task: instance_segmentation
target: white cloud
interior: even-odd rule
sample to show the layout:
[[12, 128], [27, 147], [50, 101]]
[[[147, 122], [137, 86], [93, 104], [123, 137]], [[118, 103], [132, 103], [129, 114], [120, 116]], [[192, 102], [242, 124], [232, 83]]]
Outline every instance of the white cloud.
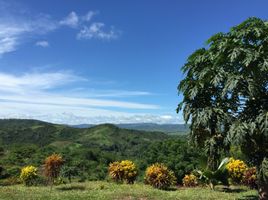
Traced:
[[164, 115], [160, 116], [160, 117], [165, 120], [169, 120], [173, 118], [173, 116], [169, 115]]
[[14, 51], [17, 44], [16, 39], [15, 37], [6, 37], [4, 38], [0, 38], [0, 55], [2, 55], [2, 54]]
[[44, 48], [49, 47], [49, 42], [47, 41], [38, 41], [34, 44], [37, 46], [43, 47]]
[[142, 96], [147, 96], [152, 95], [152, 93], [144, 91], [132, 91], [116, 90], [102, 90], [98, 91], [93, 91], [93, 94], [92, 91], [89, 91], [89, 93], [92, 93], [88, 95], [91, 97], [125, 97]]
[[26, 73], [22, 75], [16, 76], [11, 74], [1, 73], [0, 74], [0, 91], [5, 91], [11, 93], [22, 93], [35, 91], [46, 90], [73, 82], [80, 81], [85, 81], [87, 80], [83, 78], [72, 74], [73, 73], [67, 72], [55, 72], [53, 73]]
[[[58, 72], [54, 73], [29, 73], [19, 76], [9, 75], [11, 74], [0, 73], [0, 99], [9, 102], [17, 102], [33, 104], [53, 105], [64, 106], [69, 106], [90, 107], [102, 107], [132, 109], [157, 109], [159, 106], [154, 105], [132, 102], [98, 99], [72, 96], [67, 92], [60, 95], [55, 95], [51, 90], [59, 88], [61, 86], [65, 86], [68, 84], [76, 82], [87, 81], [87, 79], [65, 72]], [[131, 92], [129, 90], [129, 95]]]
[[1, 55], [5, 53], [11, 52], [15, 50], [19, 42], [19, 40], [20, 36], [25, 34], [30, 31], [30, 29], [29, 27], [24, 25], [25, 26], [14, 24], [7, 24], [3, 23], [2, 25], [0, 22], [0, 55]]
[[95, 98], [74, 94], [66, 90], [60, 93], [57, 89], [68, 85], [68, 88], [71, 88], [78, 83], [86, 84], [91, 82], [86, 79], [69, 72], [64, 72], [42, 73], [38, 72], [16, 75], [0, 73], [0, 118], [20, 118], [37, 119], [57, 123], [71, 124], [92, 123], [96, 124], [101, 123], [182, 123], [183, 121], [176, 116], [165, 114], [166, 115], [156, 114], [148, 114], [148, 111], [156, 111], [160, 109], [159, 105], [150, 104], [146, 104], [138, 102], [132, 102], [121, 100], [110, 100], [105, 98], [116, 96], [129, 96], [152, 95], [148, 92], [138, 91], [108, 90], [91, 92]]
[[61, 26], [62, 25], [65, 25], [70, 27], [73, 28], [77, 27], [79, 22], [79, 18], [77, 14], [73, 11], [70, 13], [69, 14], [69, 15], [59, 22]]
[[54, 123], [69, 124], [89, 124], [112, 123], [151, 123], [168, 124], [172, 123], [181, 124], [185, 122], [177, 116], [173, 116], [169, 119], [163, 119], [161, 115], [155, 115], [143, 113], [134, 113], [120, 112], [97, 108], [83, 108], [72, 106], [64, 106], [37, 104], [32, 104], [13, 102], [15, 103], [4, 102], [0, 102], [3, 107], [0, 111], [0, 118], [11, 118], [32, 119], [36, 119], [50, 122]]
[[158, 109], [159, 107], [155, 105], [138, 103], [132, 102], [121, 101], [109, 100], [86, 98], [72, 97], [55, 95], [50, 93], [29, 93], [25, 94], [17, 95], [12, 95], [0, 94], [0, 99], [2, 100], [9, 101], [13, 101], [25, 103], [38, 104], [44, 104], [44, 105], [48, 104], [62, 106], [62, 105], [66, 106], [70, 106], [89, 107], [103, 107], [114, 108], [135, 109]]
[[[109, 40], [117, 38], [119, 35], [120, 31], [115, 30], [114, 28], [106, 29], [104, 23], [91, 23], [93, 17], [99, 13], [96, 11], [90, 11], [85, 15], [78, 15], [75, 11], [70, 12], [68, 16], [61, 20], [60, 21], [52, 18], [50, 15], [46, 14], [33, 15], [29, 16], [23, 15], [19, 12], [18, 13], [9, 11], [11, 8], [3, 10], [5, 11], [0, 13], [0, 56], [6, 53], [12, 52], [16, 50], [18, 46], [34, 38], [35, 40], [42, 35], [49, 33], [55, 30], [59, 29], [63, 26], [67, 26], [71, 28], [76, 28], [79, 32], [75, 35], [80, 39], [89, 39], [93, 38], [98, 39], [104, 39]], [[40, 43], [35, 44], [46, 48], [48, 43], [39, 41]]]
[[77, 39], [94, 39], [92, 38], [98, 39], [109, 40], [118, 38], [120, 32], [114, 29], [113, 27], [108, 30], [105, 30], [105, 24], [103, 23], [102, 23], [97, 22], [93, 23], [89, 26], [84, 26], [77, 35]]
[[60, 25], [63, 25], [68, 26], [72, 28], [78, 28], [78, 26], [84, 22], [88, 22], [91, 21], [94, 16], [98, 14], [98, 12], [96, 11], [88, 11], [88, 13], [87, 14], [83, 16], [79, 16], [76, 12], [73, 11], [69, 13], [64, 19], [59, 22]]
[[98, 11], [89, 11], [86, 15], [82, 16], [82, 20], [86, 21], [87, 22], [91, 21], [94, 16], [98, 14]]
[[34, 20], [30, 19], [24, 20], [26, 19], [7, 19], [4, 17], [0, 17], [0, 55], [14, 51], [15, 51], [20, 44], [25, 42], [25, 41], [33, 36], [45, 34], [56, 29], [57, 27], [54, 21], [52, 21], [48, 15], [38, 15]]

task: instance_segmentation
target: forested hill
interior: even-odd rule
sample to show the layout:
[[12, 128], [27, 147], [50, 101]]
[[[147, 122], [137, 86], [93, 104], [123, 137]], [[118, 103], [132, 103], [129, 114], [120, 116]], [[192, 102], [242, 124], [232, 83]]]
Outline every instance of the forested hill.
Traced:
[[[135, 130], [146, 131], [156, 131], [166, 133], [172, 135], [184, 135], [188, 133], [189, 133], [189, 125], [181, 124], [165, 124], [147, 123], [130, 123], [126, 124], [115, 124], [117, 127], [122, 128]], [[95, 126], [92, 124], [81, 124], [79, 125], [74, 125], [71, 127], [80, 128], [89, 128]]]
[[[124, 129], [111, 124], [103, 124], [88, 128], [76, 128], [63, 125], [53, 124], [35, 120], [22, 120], [12, 119], [10, 120], [0, 120], [0, 167], [5, 170], [0, 177], [18, 177], [22, 167], [28, 165], [41, 166], [47, 156], [53, 153], [58, 153], [62, 155], [65, 161], [65, 167], [76, 169], [79, 173], [77, 176], [81, 181], [86, 179], [91, 180], [97, 180], [104, 179], [107, 175], [107, 166], [112, 162], [118, 160], [124, 160], [128, 159], [133, 160], [139, 166], [139, 170], [144, 171], [146, 167], [150, 164], [158, 162], [164, 163], [174, 171], [178, 180], [181, 180], [183, 175], [189, 172], [197, 166], [200, 151], [189, 146], [185, 139], [185, 136], [174, 136], [159, 132], [153, 132]], [[142, 181], [142, 172], [140, 176]]]
[[2, 119], [0, 122], [0, 144], [4, 145], [15, 144], [27, 143], [31, 143], [35, 144], [39, 146], [43, 146], [59, 142], [77, 143], [87, 145], [93, 145], [97, 146], [108, 147], [107, 148], [116, 144], [127, 143], [131, 143], [131, 145], [166, 139], [169, 137], [166, 134], [158, 132], [147, 132], [135, 130], [123, 129], [111, 124], [106, 124], [98, 125], [88, 128], [75, 128], [67, 126], [54, 124], [49, 123], [36, 120], [7, 119]]

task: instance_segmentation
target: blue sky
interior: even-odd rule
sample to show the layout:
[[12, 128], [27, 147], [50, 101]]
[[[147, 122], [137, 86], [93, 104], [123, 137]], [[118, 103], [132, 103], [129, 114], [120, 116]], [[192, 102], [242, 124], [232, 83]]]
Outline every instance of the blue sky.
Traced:
[[205, 0], [201, 1], [191, 0], [184, 1], [174, 0], [141, 0], [133, 1], [119, 0], [109, 1], [105, 0], [49, 1], [33, 0], [15, 1], [11, 0], [5, 1], [0, 0], [0, 118], [31, 118], [58, 123], [76, 124], [87, 123], [139, 123], [143, 122], [166, 123], [183, 123], [182, 114], [176, 114], [175, 110], [178, 103], [181, 99], [177, 93], [177, 85], [183, 76], [179, 69], [185, 62], [188, 56], [196, 49], [204, 46], [205, 41], [212, 35], [218, 32], [226, 32], [233, 26], [252, 16], [267, 19], [267, 12], [268, 2], [264, 0], [231, 0], [221, 1]]

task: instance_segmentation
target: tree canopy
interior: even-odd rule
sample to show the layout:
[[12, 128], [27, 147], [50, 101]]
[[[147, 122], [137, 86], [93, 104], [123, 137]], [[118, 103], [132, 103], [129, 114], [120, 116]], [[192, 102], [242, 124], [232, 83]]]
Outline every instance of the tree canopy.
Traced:
[[182, 101], [178, 106], [177, 111], [183, 111], [185, 121], [191, 123], [191, 136], [193, 140], [202, 145], [205, 145], [209, 156], [209, 163], [211, 168], [215, 168], [220, 157], [219, 152], [224, 149], [228, 149], [230, 143], [235, 143], [241, 145], [242, 150], [247, 156], [249, 161], [256, 165], [260, 165], [262, 161], [268, 154], [268, 22], [257, 18], [250, 18], [236, 26], [231, 28], [229, 32], [214, 34], [207, 42], [207, 46], [196, 51], [190, 56], [182, 69], [186, 76], [179, 84], [178, 89], [184, 96]]

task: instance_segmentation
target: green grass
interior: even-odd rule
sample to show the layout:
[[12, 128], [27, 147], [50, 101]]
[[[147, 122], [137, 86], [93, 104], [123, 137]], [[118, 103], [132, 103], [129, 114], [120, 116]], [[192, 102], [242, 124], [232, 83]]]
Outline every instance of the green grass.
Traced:
[[77, 183], [62, 185], [53, 187], [50, 192], [50, 187], [27, 187], [20, 185], [0, 187], [0, 200], [5, 200], [78, 200], [82, 199], [89, 200], [93, 199], [98, 200], [197, 200], [210, 200], [214, 199], [221, 200], [231, 200], [238, 199], [242, 200], [251, 199], [257, 199], [257, 191], [251, 190], [244, 188], [231, 188], [227, 193], [219, 190], [213, 191], [207, 188], [180, 188], [176, 190], [168, 191], [157, 190], [147, 185], [142, 184], [126, 185], [121, 185], [100, 181], [94, 181], [96, 182]]

